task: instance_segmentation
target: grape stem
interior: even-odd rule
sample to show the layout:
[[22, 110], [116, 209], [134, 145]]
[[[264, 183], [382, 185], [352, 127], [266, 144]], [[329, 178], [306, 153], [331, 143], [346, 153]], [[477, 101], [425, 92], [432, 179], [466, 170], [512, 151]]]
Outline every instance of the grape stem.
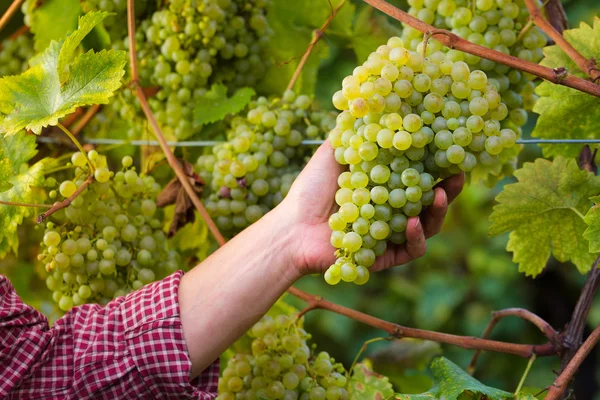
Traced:
[[22, 203], [14, 202], [0, 201], [0, 204], [8, 206], [24, 207], [45, 208], [51, 208], [52, 206], [53, 205], [43, 204]]
[[540, 345], [524, 344], [519, 344], [482, 339], [476, 337], [462, 336], [443, 333], [407, 327], [380, 319], [364, 313], [328, 301], [318, 296], [312, 295], [293, 287], [288, 290], [288, 293], [305, 301], [311, 306], [310, 310], [317, 309], [324, 309], [350, 318], [354, 320], [382, 330], [396, 338], [415, 338], [429, 340], [441, 343], [449, 344], [468, 349], [476, 349], [517, 355], [526, 358], [530, 358], [534, 354], [540, 357], [545, 356], [549, 356], [558, 354], [560, 347], [550, 342]]
[[[300, 75], [313, 49], [317, 44], [320, 39], [324, 34], [326, 30], [341, 8], [345, 4], [346, 0], [342, 0], [335, 9], [332, 6], [332, 11], [330, 15], [324, 23], [319, 29], [315, 29], [312, 35], [312, 39], [308, 46], [299, 63], [287, 87], [287, 90], [291, 90], [294, 86]], [[329, 3], [331, 7], [331, 2], [329, 2]]]
[[88, 165], [90, 169], [90, 173], [92, 176], [95, 170], [95, 169], [93, 165], [86, 152], [81, 144], [77, 139], [65, 126], [58, 122], [57, 126], [68, 136], [78, 149], [85, 157]]
[[377, 337], [379, 338], [375, 338], [365, 341], [361, 347], [359, 351], [355, 357], [348, 372], [348, 376], [352, 376], [355, 367], [358, 362], [360, 357], [364, 351], [366, 351], [367, 348], [369, 344], [376, 342], [387, 340], [392, 340], [392, 338], [388, 337]]
[[516, 389], [514, 393], [516, 398], [517, 394], [518, 395], [522, 388], [531, 368], [536, 359], [536, 355], [534, 354], [530, 359]]
[[[575, 76], [562, 69], [556, 68], [557, 69], [550, 68], [520, 59], [516, 57], [493, 50], [470, 42], [448, 31], [439, 29], [445, 33], [436, 39], [447, 47], [488, 59], [531, 74], [554, 83], [573, 88], [600, 98], [600, 86], [592, 82]], [[383, 0], [362, 0], [389, 16], [412, 27], [420, 32], [425, 33], [437, 29], [432, 26], [411, 16], [407, 13]]]
[[[537, 315], [525, 309], [519, 308], [510, 308], [493, 312], [490, 321], [484, 331], [482, 338], [484, 339], [488, 338], [499, 321], [504, 318], [510, 316], [514, 316], [530, 322], [534, 325], [546, 336], [550, 343], [552, 343], [556, 346], [560, 346], [560, 340], [558, 332], [547, 322]], [[476, 366], [481, 350], [477, 350], [474, 354], [467, 370], [472, 376], [475, 372]]]
[[543, 15], [541, 9], [536, 5], [535, 0], [524, 0], [530, 14], [530, 19], [566, 53], [582, 72], [589, 76], [594, 81], [600, 78], [600, 70], [597, 69], [596, 63], [593, 58], [587, 59], [580, 53], [565, 39]]
[[145, 115], [153, 130], [161, 148], [166, 157], [169, 164], [175, 173], [182, 185], [185, 191], [207, 225], [212, 234], [221, 247], [227, 242], [210, 216], [190, 183], [189, 178], [183, 170], [181, 164], [177, 159], [169, 147], [159, 126], [151, 110], [144, 91], [139, 82], [135, 37], [135, 0], [128, 0], [127, 5], [128, 18], [129, 48], [131, 75], [131, 81], [140, 104]]
[[12, 3], [0, 19], [0, 32], [6, 24], [7, 24], [14, 14], [19, 8], [23, 2], [25, 0], [14, 0]]
[[594, 330], [579, 349], [577, 352], [569, 362], [566, 367], [550, 387], [548, 394], [545, 398], [545, 400], [559, 400], [568, 386], [569, 381], [571, 380], [581, 364], [584, 360], [594, 348], [600, 339], [600, 324]]
[[38, 224], [43, 222], [51, 215], [60, 210], [69, 206], [73, 200], [81, 194], [94, 180], [94, 175], [90, 174], [83, 184], [77, 188], [77, 189], [72, 195], [60, 202], [55, 203], [49, 210], [38, 216], [36, 221]]

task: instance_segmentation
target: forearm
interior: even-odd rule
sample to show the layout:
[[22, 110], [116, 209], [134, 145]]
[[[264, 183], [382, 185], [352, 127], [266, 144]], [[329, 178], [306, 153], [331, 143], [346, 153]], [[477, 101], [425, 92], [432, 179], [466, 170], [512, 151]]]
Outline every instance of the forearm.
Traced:
[[191, 378], [195, 377], [215, 360], [229, 346], [255, 323], [300, 276], [292, 261], [291, 253], [293, 247], [294, 234], [290, 228], [283, 223], [283, 216], [279, 215], [281, 208], [276, 208], [256, 223], [244, 231], [184, 276], [179, 287], [179, 302], [182, 325], [192, 364]]

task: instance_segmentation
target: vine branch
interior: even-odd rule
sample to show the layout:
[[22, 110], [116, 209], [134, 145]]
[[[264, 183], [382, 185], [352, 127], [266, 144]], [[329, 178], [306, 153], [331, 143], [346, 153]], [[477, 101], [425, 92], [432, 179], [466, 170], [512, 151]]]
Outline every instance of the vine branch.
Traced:
[[0, 32], [3, 28], [7, 24], [14, 14], [19, 8], [23, 2], [25, 0], [14, 0], [12, 3], [5, 12], [0, 19]]
[[528, 359], [534, 355], [540, 357], [558, 354], [554, 344], [550, 342], [541, 345], [521, 344], [517, 344], [484, 339], [473, 337], [455, 335], [407, 327], [380, 319], [364, 313], [328, 301], [318, 296], [311, 295], [293, 287], [287, 291], [292, 295], [301, 299], [308, 303], [310, 308], [305, 310], [324, 309], [345, 316], [357, 321], [382, 330], [396, 338], [415, 338], [428, 340], [453, 345], [467, 349], [477, 349], [511, 354], [520, 356]]
[[313, 31], [312, 39], [308, 46], [299, 63], [287, 87], [287, 90], [291, 90], [294, 86], [302, 71], [313, 49], [316, 45], [340, 9], [345, 4], [346, 0], [342, 0], [336, 8], [332, 10], [331, 14], [320, 28]]
[[[491, 319], [484, 331], [482, 337], [483, 339], [488, 338], [499, 321], [504, 318], [510, 316], [514, 316], [530, 322], [538, 328], [547, 338], [549, 342], [557, 346], [561, 343], [559, 343], [558, 333], [550, 324], [540, 317], [526, 309], [518, 308], [510, 308], [493, 312]], [[479, 356], [480, 356], [481, 350], [477, 350], [474, 354], [468, 367], [467, 370], [470, 374], [474, 373]]]
[[544, 17], [540, 8], [536, 5], [535, 0], [524, 0], [529, 12], [531, 20], [563, 50], [577, 65], [580, 70], [594, 80], [594, 81], [600, 78], [600, 70], [597, 69], [595, 60], [593, 58], [587, 59], [580, 53], [565, 39], [561, 33], [557, 31], [551, 23]]
[[549, 21], [556, 30], [561, 34], [568, 26], [568, 22], [566, 14], [560, 0], [548, 0], [543, 7], [545, 11]]
[[151, 126], [162, 150], [165, 155], [170, 166], [174, 171], [185, 191], [207, 225], [212, 234], [221, 246], [227, 242], [210, 216], [199, 198], [190, 183], [188, 177], [183, 170], [179, 162], [169, 147], [159, 126], [151, 110], [145, 94], [139, 82], [135, 38], [135, 0], [128, 0], [127, 4], [130, 64], [132, 78], [132, 83], [135, 89], [135, 93], [139, 101], [143, 111]]
[[568, 384], [575, 374], [581, 364], [600, 340], [600, 326], [597, 326], [566, 366], [562, 372], [551, 386], [545, 400], [556, 400], [560, 399], [562, 395], [567, 388]]
[[516, 57], [493, 50], [470, 42], [448, 31], [435, 28], [428, 24], [413, 17], [407, 13], [383, 0], [362, 0], [391, 17], [412, 27], [423, 33], [434, 31], [444, 31], [444, 35], [439, 35], [436, 39], [447, 47], [460, 50], [467, 53], [488, 59], [529, 73], [554, 83], [570, 87], [595, 96], [600, 98], [600, 86], [594, 83], [570, 74], [562, 68], [553, 69], [520, 59]]
[[94, 180], [94, 175], [90, 174], [84, 183], [69, 197], [60, 202], [55, 203], [51, 208], [42, 214], [38, 216], [36, 220], [38, 224], [43, 222], [51, 215], [60, 210], [69, 206], [73, 200], [81, 194]]
[[592, 267], [592, 270], [589, 272], [586, 283], [582, 290], [571, 318], [568, 324], [562, 341], [562, 345], [565, 350], [561, 357], [561, 372], [565, 369], [578, 350], [581, 343], [588, 316], [592, 303], [594, 297], [600, 283], [600, 270], [598, 267], [600, 263], [600, 257], [599, 255]]
[[72, 130], [73, 135], [78, 135], [81, 131], [89, 122], [96, 114], [100, 109], [101, 107], [100, 105], [96, 104], [86, 110], [86, 111], [81, 118], [77, 121]]

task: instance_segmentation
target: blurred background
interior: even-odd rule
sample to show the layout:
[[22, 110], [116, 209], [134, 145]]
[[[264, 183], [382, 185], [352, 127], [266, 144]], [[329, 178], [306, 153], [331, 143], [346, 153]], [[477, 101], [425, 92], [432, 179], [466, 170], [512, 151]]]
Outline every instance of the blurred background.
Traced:
[[[491, 311], [511, 307], [524, 307], [536, 313], [560, 330], [568, 322], [581, 288], [586, 280], [574, 268], [552, 261], [547, 269], [536, 279], [527, 278], [519, 272], [506, 249], [507, 235], [490, 238], [487, 233], [494, 197], [510, 179], [505, 179], [492, 188], [478, 184], [468, 185], [451, 208], [442, 233], [429, 240], [427, 254], [417, 261], [376, 274], [365, 286], [343, 285], [329, 287], [320, 276], [305, 277], [296, 285], [301, 289], [338, 303], [402, 325], [462, 335], [480, 336], [489, 320]], [[372, 361], [375, 369], [389, 376], [399, 393], [417, 393], [428, 389], [431, 383], [426, 368], [432, 357], [442, 354], [465, 369], [473, 352], [453, 347], [424, 342], [406, 340], [392, 343], [383, 341], [371, 344], [365, 353]], [[35, 261], [36, 245], [42, 232], [30, 223], [21, 228], [22, 242], [19, 254], [0, 261], [0, 273], [8, 275], [24, 301], [43, 311], [53, 321], [60, 316], [43, 281], [37, 275], [43, 275], [43, 267]], [[306, 326], [319, 348], [328, 352], [348, 367], [365, 341], [382, 336], [382, 332], [330, 312], [318, 310], [310, 312], [306, 318]], [[333, 35], [326, 34], [318, 48], [329, 47], [320, 64], [316, 89], [316, 100], [319, 107], [331, 110], [331, 96], [339, 87], [342, 80], [357, 64], [355, 52]], [[480, 359], [475, 376], [485, 384], [514, 392], [528, 361], [511, 355], [484, 353]], [[537, 329], [516, 318], [508, 318], [500, 323], [492, 335], [493, 339], [523, 343], [542, 343], [544, 339]], [[597, 349], [583, 364], [575, 385], [577, 399], [600, 399], [600, 372]], [[596, 0], [571, 0], [563, 2], [571, 27], [576, 27], [581, 20], [590, 23], [595, 16], [600, 15], [600, 2]], [[548, 357], [536, 360], [524, 386], [544, 389], [555, 377], [553, 370], [559, 368], [559, 361]], [[542, 156], [537, 146], [526, 146], [520, 156], [519, 164]], [[22, 16], [16, 15], [0, 35], [0, 41], [22, 26]], [[588, 328], [600, 324], [600, 298], [596, 298], [590, 315]], [[402, 28], [382, 15], [381, 19], [392, 32]], [[523, 134], [526, 139], [535, 122], [535, 115], [531, 115]], [[11, 2], [0, 0], [0, 15]], [[287, 300], [301, 308], [303, 304], [290, 296]], [[408, 9], [406, 2], [394, 1], [397, 6]], [[166, 174], [168, 170], [157, 168], [157, 175]], [[207, 243], [203, 245], [207, 253], [214, 245]], [[204, 231], [206, 241], [211, 240]], [[132, 151], [124, 147], [123, 152]]]

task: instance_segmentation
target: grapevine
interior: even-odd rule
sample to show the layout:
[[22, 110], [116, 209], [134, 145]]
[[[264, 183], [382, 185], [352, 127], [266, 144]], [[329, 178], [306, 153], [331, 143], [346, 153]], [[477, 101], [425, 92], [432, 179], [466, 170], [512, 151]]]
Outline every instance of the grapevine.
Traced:
[[[477, 350], [467, 371], [473, 374], [480, 351], [506, 353], [530, 359], [514, 394], [485, 386], [444, 358], [431, 362], [432, 387], [418, 398], [459, 398], [470, 396], [498, 399], [528, 397], [524, 384], [536, 357], [561, 357], [561, 370], [555, 382], [534, 382], [552, 400], [563, 397], [580, 365], [600, 339], [598, 327], [584, 342], [585, 321], [593, 320], [598, 276], [600, 180], [596, 176], [596, 150], [578, 147], [579, 160], [556, 153], [548, 160], [520, 150], [527, 135], [561, 141], [563, 136], [581, 144], [594, 136], [600, 90], [596, 60], [598, 21], [559, 33], [552, 18], [560, 4], [550, 14], [538, 0], [409, 0], [406, 13], [383, 0], [308, 2], [291, 5], [283, 0], [182, 0], [147, 2], [128, 0], [75, 0], [64, 14], [56, 1], [14, 0], [0, 20], [0, 257], [9, 260], [0, 267], [23, 295], [23, 284], [13, 270], [35, 269], [34, 277], [46, 286], [54, 311], [67, 313], [85, 303], [105, 304], [204, 259], [216, 246], [206, 232], [210, 231], [220, 246], [279, 206], [316, 149], [305, 141], [328, 139], [323, 146], [345, 170], [338, 176], [338, 188], [321, 224], [331, 236], [321, 243], [336, 261], [323, 273], [326, 284], [306, 277], [315, 290], [349, 281], [367, 288], [329, 287], [350, 303], [360, 294], [373, 295], [373, 303], [384, 308], [372, 267], [385, 252], [410, 249], [412, 222], [420, 218], [424, 238], [433, 235], [426, 222], [455, 198], [446, 179], [463, 174], [469, 182], [484, 181], [497, 195], [489, 226], [491, 234], [509, 233], [498, 242], [510, 252], [520, 271], [532, 276], [569, 262], [588, 277], [569, 322], [561, 331], [524, 307], [496, 311], [481, 338], [459, 319], [427, 330], [396, 324], [292, 288], [287, 292], [307, 303], [305, 309], [282, 312], [290, 298], [285, 296], [259, 322], [245, 320], [247, 333], [223, 354], [217, 399], [282, 399], [319, 400], [387, 398], [412, 399], [414, 394], [395, 394], [397, 381], [378, 374], [377, 356], [356, 364], [368, 344], [382, 339], [367, 340], [348, 371], [337, 348], [318, 352], [311, 339], [334, 338], [330, 319], [305, 327], [305, 314], [318, 308], [385, 331], [391, 339], [416, 338]], [[383, 276], [391, 299], [400, 293], [436, 318], [440, 310], [431, 304], [446, 295], [448, 314], [462, 300], [470, 318], [486, 312], [484, 297], [495, 291], [491, 281], [503, 279], [495, 262], [475, 272], [494, 274], [488, 287], [459, 289], [442, 287], [437, 294], [419, 280], [439, 266], [408, 276], [406, 270]], [[525, 334], [515, 343], [489, 338], [498, 321], [508, 316], [521, 318], [538, 328], [546, 339], [534, 346]], [[472, 255], [479, 265], [494, 257], [496, 249], [478, 243], [477, 254], [464, 254], [464, 270], [451, 266], [467, 284]], [[94, 148], [86, 139], [105, 138], [125, 139], [124, 145]], [[135, 155], [126, 140], [141, 142], [154, 132], [162, 153], [150, 141]], [[210, 149], [187, 148], [188, 141], [221, 142]], [[465, 224], [458, 211], [446, 226]], [[439, 210], [442, 188], [450, 193]], [[55, 126], [64, 132], [72, 143], [64, 141]], [[168, 144], [184, 140], [173, 151]]]

